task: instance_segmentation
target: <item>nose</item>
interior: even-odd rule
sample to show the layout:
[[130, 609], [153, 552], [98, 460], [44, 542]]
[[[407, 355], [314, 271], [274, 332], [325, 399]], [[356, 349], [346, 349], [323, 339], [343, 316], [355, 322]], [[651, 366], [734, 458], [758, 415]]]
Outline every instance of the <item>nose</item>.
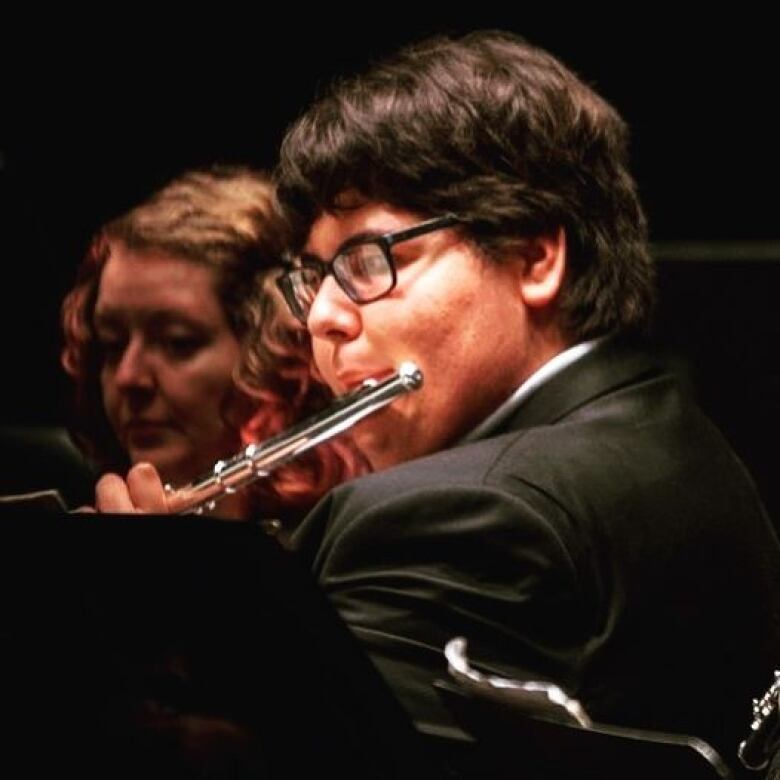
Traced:
[[150, 389], [154, 386], [154, 376], [147, 347], [140, 336], [134, 336], [128, 341], [119, 357], [114, 373], [114, 381], [118, 389], [126, 391], [134, 391]]
[[323, 281], [312, 304], [307, 321], [307, 327], [313, 337], [336, 342], [348, 341], [357, 338], [362, 329], [362, 322], [360, 305], [352, 301], [340, 287], [332, 276], [328, 276]]

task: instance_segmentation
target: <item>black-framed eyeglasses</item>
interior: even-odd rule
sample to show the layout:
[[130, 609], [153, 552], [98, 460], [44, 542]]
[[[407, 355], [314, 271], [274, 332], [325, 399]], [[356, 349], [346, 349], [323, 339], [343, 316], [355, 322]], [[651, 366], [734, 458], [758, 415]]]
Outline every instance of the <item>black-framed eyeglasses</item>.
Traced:
[[395, 244], [459, 224], [462, 220], [452, 214], [425, 221], [407, 229], [371, 237], [357, 236], [343, 244], [333, 259], [329, 262], [305, 255], [301, 257], [299, 265], [284, 272], [276, 281], [291, 311], [298, 320], [305, 324], [317, 293], [326, 276], [331, 273], [340, 287], [353, 302], [360, 303], [369, 303], [386, 295], [394, 289], [397, 281], [397, 272], [391, 249]]

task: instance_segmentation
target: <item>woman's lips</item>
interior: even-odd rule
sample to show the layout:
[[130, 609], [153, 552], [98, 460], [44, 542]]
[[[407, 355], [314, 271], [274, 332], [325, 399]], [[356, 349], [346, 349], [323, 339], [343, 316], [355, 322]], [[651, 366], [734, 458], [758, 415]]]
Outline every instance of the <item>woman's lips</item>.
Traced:
[[125, 437], [128, 442], [136, 446], [151, 445], [159, 442], [160, 438], [169, 431], [171, 426], [167, 423], [161, 421], [145, 420], [133, 420], [124, 426]]

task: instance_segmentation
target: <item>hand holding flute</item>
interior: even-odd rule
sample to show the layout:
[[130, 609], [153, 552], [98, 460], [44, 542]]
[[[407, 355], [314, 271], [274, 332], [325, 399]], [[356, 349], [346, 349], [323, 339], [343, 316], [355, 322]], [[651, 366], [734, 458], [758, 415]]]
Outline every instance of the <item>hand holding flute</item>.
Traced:
[[96, 485], [96, 508], [98, 512], [197, 513], [213, 508], [218, 500], [255, 481], [321, 443], [347, 430], [365, 417], [382, 409], [401, 395], [419, 389], [423, 382], [422, 374], [415, 364], [405, 361], [392, 376], [380, 382], [368, 382], [352, 394], [338, 399], [323, 412], [296, 425], [287, 431], [265, 442], [250, 445], [242, 452], [228, 460], [218, 461], [210, 473], [181, 488], [164, 486], [156, 470], [150, 464], [141, 463], [131, 468], [125, 481], [115, 474], [104, 475]]

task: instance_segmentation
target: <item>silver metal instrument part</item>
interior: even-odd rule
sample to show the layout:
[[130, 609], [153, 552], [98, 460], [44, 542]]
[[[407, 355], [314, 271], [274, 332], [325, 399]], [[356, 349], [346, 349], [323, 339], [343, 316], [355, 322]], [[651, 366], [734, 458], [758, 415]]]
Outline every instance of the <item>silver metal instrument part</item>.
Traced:
[[172, 513], [182, 514], [193, 513], [199, 514], [214, 507], [219, 500], [270, 474], [274, 470], [322, 443], [344, 432], [366, 417], [388, 405], [398, 397], [423, 387], [423, 374], [413, 362], [403, 362], [393, 375], [381, 381], [369, 380], [354, 392], [340, 398], [325, 410], [305, 420], [282, 433], [263, 442], [249, 445], [241, 452], [229, 459], [218, 461], [211, 471], [186, 486], [175, 488], [170, 485], [165, 486], [168, 509]]

